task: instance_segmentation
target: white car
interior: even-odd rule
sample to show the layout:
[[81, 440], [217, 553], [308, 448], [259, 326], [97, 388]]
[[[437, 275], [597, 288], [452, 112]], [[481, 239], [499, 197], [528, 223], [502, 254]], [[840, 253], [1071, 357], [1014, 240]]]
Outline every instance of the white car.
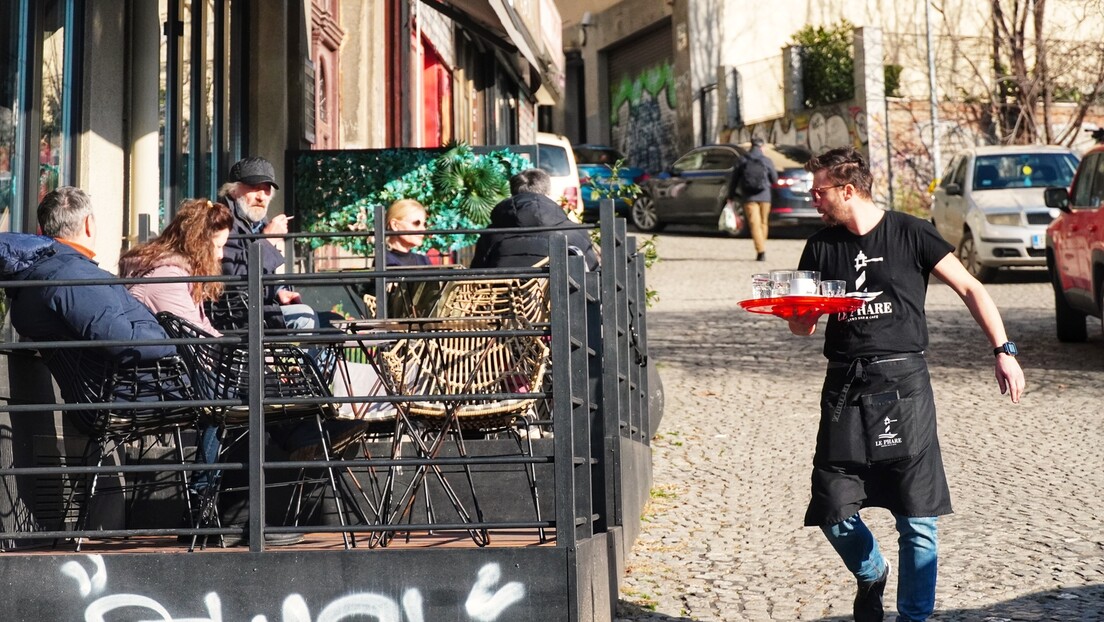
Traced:
[[1046, 206], [1043, 194], [1046, 187], [1069, 187], [1080, 158], [1068, 148], [1036, 145], [976, 147], [962, 151], [953, 157], [932, 196], [931, 218], [941, 236], [956, 247], [956, 254], [968, 271], [983, 282], [991, 279], [999, 267], [1046, 265], [1046, 228], [1060, 211]]
[[537, 166], [547, 172], [551, 179], [551, 196], [577, 216], [581, 216], [582, 208], [578, 170], [572, 146], [569, 140], [564, 136], [550, 133], [537, 132], [538, 162]]

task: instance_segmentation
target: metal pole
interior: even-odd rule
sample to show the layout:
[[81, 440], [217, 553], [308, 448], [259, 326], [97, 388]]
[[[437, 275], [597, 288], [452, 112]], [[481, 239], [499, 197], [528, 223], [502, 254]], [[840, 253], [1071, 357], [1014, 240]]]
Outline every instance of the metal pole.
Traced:
[[931, 128], [931, 156], [933, 169], [932, 174], [932, 179], [938, 179], [941, 169], [941, 159], [938, 130], [939, 119], [935, 64], [931, 18], [931, 0], [925, 0], [926, 35], [929, 78]]

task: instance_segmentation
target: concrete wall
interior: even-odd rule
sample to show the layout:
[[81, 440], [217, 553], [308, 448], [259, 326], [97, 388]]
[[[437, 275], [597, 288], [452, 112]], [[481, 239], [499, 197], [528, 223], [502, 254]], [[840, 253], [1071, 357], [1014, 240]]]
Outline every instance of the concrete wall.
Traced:
[[342, 146], [349, 149], [379, 148], [386, 146], [386, 124], [383, 120], [386, 113], [385, 89], [381, 88], [386, 79], [384, 45], [386, 38], [383, 3], [354, 0], [341, 0], [341, 24], [347, 33], [340, 52], [341, 65], [340, 124]]
[[95, 210], [98, 233], [95, 251], [100, 265], [111, 272], [115, 269], [122, 245], [124, 204], [127, 196], [127, 160], [123, 145], [127, 143], [124, 119], [127, 89], [124, 72], [119, 69], [127, 65], [124, 46], [119, 43], [125, 41], [124, 0], [103, 0], [88, 4], [84, 48], [96, 51], [85, 55], [83, 90], [82, 125], [85, 129], [79, 139], [79, 168], [76, 172], [76, 185], [86, 190], [92, 198]]
[[[248, 39], [250, 49], [246, 51], [250, 74], [249, 92], [243, 103], [248, 112], [249, 126], [246, 130], [251, 152], [243, 155], [264, 157], [274, 164], [277, 181], [284, 188], [288, 187], [284, 161], [286, 149], [303, 148], [300, 120], [292, 124], [290, 98], [300, 96], [303, 61], [301, 55], [289, 55], [291, 41], [297, 40], [298, 25], [289, 24], [286, 2], [274, 3], [270, 10], [255, 10], [251, 12], [255, 34]], [[285, 204], [283, 194], [276, 192], [270, 207], [270, 213], [282, 213]], [[294, 67], [294, 73], [289, 75], [289, 70]]]

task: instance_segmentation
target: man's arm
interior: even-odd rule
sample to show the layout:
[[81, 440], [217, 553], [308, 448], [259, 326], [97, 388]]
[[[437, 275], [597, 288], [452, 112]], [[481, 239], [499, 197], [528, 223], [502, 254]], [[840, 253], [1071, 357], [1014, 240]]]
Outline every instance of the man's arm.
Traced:
[[[985, 288], [978, 280], [968, 273], [957, 258], [948, 253], [933, 269], [933, 274], [940, 280], [945, 283], [960, 296], [994, 348], [998, 347], [1008, 340], [999, 311]], [[995, 373], [999, 388], [1002, 394], [1008, 393], [1013, 403], [1018, 403], [1025, 387], [1024, 374], [1016, 358], [1002, 353], [996, 357]]]
[[[135, 299], [121, 286], [100, 285], [62, 287], [56, 288], [53, 302], [60, 317], [70, 326], [71, 330], [86, 340], [110, 340], [129, 341], [167, 339], [167, 335], [147, 308]], [[108, 354], [121, 363], [155, 360], [176, 354], [176, 346], [150, 344], [146, 345], [119, 345], [102, 348]]]

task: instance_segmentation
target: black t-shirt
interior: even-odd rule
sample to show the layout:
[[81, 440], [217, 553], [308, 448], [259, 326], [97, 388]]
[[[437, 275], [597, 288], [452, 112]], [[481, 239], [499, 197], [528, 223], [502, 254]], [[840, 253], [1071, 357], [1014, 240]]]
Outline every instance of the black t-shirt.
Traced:
[[423, 254], [408, 252], [404, 252], [391, 249], [387, 249], [386, 254], [386, 266], [427, 266], [432, 265], [429, 257]]
[[867, 302], [854, 313], [829, 315], [825, 336], [824, 355], [831, 360], [848, 361], [856, 358], [924, 351], [929, 343], [924, 309], [928, 278], [935, 265], [954, 249], [929, 222], [898, 212], [886, 212], [880, 223], [865, 236], [854, 235], [843, 226], [828, 227], [810, 237], [800, 260], [799, 269], [820, 271], [822, 279], [845, 279], [848, 292], [861, 292], [867, 295]]

